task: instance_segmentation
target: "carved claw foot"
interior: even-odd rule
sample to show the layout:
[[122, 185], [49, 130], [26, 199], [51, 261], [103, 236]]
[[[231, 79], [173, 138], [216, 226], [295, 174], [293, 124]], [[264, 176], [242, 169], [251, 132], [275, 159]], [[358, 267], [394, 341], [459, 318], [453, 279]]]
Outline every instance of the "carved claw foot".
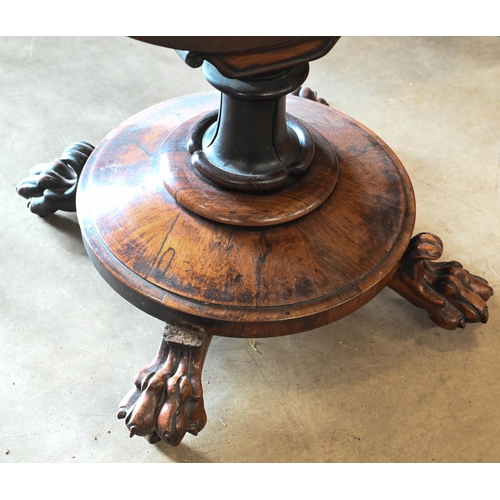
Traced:
[[464, 269], [460, 263], [455, 261], [439, 263], [430, 262], [442, 257], [443, 245], [440, 238], [430, 233], [420, 233], [412, 238], [399, 267], [388, 286], [397, 292], [417, 307], [425, 309], [434, 323], [443, 328], [450, 330], [457, 328], [464, 328], [467, 322], [481, 322], [486, 323], [488, 319], [488, 310], [486, 302], [493, 294], [493, 290], [483, 278], [472, 275]]
[[317, 92], [308, 87], [303, 87], [301, 86], [293, 92], [292, 91], [292, 95], [293, 95], [311, 100], [318, 102], [327, 106], [329, 106], [328, 102], [322, 98], [318, 97]]
[[67, 211], [76, 211], [76, 191], [79, 177], [88, 158], [94, 149], [88, 142], [76, 142], [64, 150], [60, 158], [48, 163], [38, 164], [31, 168], [27, 177], [16, 186], [17, 193], [28, 200], [28, 207], [31, 212], [43, 217], [60, 210]]
[[125, 396], [120, 404], [118, 418], [124, 419], [131, 436], [137, 435], [146, 437], [153, 444], [161, 439], [167, 443], [176, 446], [180, 443], [186, 432], [196, 435], [203, 429], [207, 421], [202, 394], [201, 375], [205, 358], [211, 339], [203, 330], [167, 325], [156, 357], [150, 365], [138, 373], [135, 378], [135, 387]]

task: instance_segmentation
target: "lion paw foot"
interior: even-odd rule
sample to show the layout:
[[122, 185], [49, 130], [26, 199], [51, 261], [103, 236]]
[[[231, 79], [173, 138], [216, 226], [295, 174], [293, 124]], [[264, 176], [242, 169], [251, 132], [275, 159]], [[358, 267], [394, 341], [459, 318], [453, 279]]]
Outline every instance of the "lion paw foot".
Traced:
[[76, 191], [79, 178], [84, 166], [94, 147], [87, 142], [76, 142], [64, 150], [60, 158], [48, 163], [38, 164], [31, 168], [27, 177], [17, 185], [16, 190], [18, 194], [28, 200], [28, 207], [31, 212], [43, 217], [60, 210], [67, 211], [76, 211]]
[[315, 101], [324, 105], [329, 106], [328, 102], [324, 99], [320, 97], [318, 97], [317, 92], [308, 87], [304, 86], [304, 87], [301, 86], [293, 92], [291, 94], [299, 97], [304, 98]]
[[443, 328], [447, 329], [464, 328], [467, 322], [473, 323], [478, 322], [486, 323], [488, 319], [488, 310], [486, 302], [493, 294], [493, 290], [483, 278], [473, 275], [466, 271], [460, 263], [455, 261], [439, 263], [433, 261], [442, 256], [443, 246], [440, 238], [430, 233], [421, 233], [412, 238], [399, 267], [389, 285], [393, 289], [417, 307], [425, 309], [434, 323]]
[[118, 418], [124, 419], [131, 436], [137, 435], [146, 437], [152, 443], [162, 440], [176, 447], [180, 443], [186, 432], [196, 435], [203, 429], [207, 420], [203, 402], [201, 379], [201, 371], [211, 337], [207, 337], [200, 346], [185, 345], [163, 338], [158, 354], [151, 364], [136, 375], [134, 388], [125, 396], [120, 404]]

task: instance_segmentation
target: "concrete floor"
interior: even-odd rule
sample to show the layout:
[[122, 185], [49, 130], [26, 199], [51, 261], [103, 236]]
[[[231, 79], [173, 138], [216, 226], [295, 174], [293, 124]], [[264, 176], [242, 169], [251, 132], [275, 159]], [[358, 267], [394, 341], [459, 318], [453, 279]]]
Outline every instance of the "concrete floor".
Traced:
[[312, 63], [308, 82], [330, 105], [359, 120], [386, 141], [403, 162], [412, 179], [417, 199], [416, 232], [432, 231], [445, 241], [444, 260], [460, 260], [467, 269], [486, 278], [498, 293], [489, 302], [490, 322], [451, 332], [435, 327], [428, 317], [388, 289], [351, 316], [321, 329], [288, 337], [257, 341], [255, 353], [247, 340], [214, 338], [204, 369], [205, 403], [210, 422], [197, 438], [188, 434], [178, 448], [149, 444], [142, 438], [129, 439], [125, 425], [115, 417], [119, 400], [130, 389], [134, 375], [154, 357], [161, 337], [163, 324], [131, 306], [103, 281], [85, 254], [75, 214], [62, 213], [42, 219], [30, 213], [14, 188], [32, 165], [58, 157], [66, 146], [79, 139], [96, 144], [114, 127], [133, 114], [162, 100], [211, 89], [198, 70], [188, 68], [172, 50], [151, 46], [126, 38], [18, 38], [0, 39], [1, 234], [0, 241], [0, 406], [3, 411], [0, 430], [0, 462], [500, 462], [500, 312], [498, 304], [500, 276], [500, 160], [500, 38], [343, 38], [325, 58]]

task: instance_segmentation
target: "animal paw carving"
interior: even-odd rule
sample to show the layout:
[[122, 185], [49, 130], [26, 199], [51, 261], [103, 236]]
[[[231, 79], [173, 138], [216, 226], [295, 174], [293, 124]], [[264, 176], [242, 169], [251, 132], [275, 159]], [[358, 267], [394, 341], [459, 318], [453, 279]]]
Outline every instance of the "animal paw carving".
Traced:
[[60, 158], [48, 163], [38, 164], [31, 168], [27, 177], [16, 186], [17, 193], [28, 200], [28, 207], [31, 212], [43, 217], [60, 210], [67, 211], [76, 211], [76, 191], [79, 178], [84, 166], [94, 147], [87, 142], [76, 142], [64, 150]]
[[434, 323], [443, 328], [451, 330], [457, 328], [464, 328], [467, 322], [473, 323], [478, 322], [486, 323], [488, 319], [488, 310], [486, 302], [493, 294], [493, 290], [483, 278], [471, 274], [458, 262], [454, 261], [439, 263], [433, 261], [441, 257], [443, 250], [443, 244], [440, 238], [430, 233], [420, 233], [412, 238], [399, 267], [388, 286], [394, 290], [416, 306], [425, 309]]
[[[188, 339], [190, 346], [178, 342], [186, 342], [186, 330], [168, 325], [156, 357], [151, 364], [136, 375], [134, 388], [125, 396], [120, 404], [118, 418], [124, 419], [131, 436], [137, 435], [146, 437], [152, 443], [162, 440], [176, 447], [180, 443], [186, 432], [196, 435], [203, 429], [207, 421], [203, 400], [203, 392], [201, 382], [201, 373], [211, 337], [196, 331]], [[179, 329], [184, 334], [179, 336]]]

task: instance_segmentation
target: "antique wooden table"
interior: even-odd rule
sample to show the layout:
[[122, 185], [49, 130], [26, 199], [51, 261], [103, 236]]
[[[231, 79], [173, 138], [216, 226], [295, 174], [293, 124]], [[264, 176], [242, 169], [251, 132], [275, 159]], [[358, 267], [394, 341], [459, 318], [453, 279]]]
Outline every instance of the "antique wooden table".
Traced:
[[130, 433], [178, 445], [187, 431], [196, 435], [206, 423], [201, 381], [203, 364], [212, 335], [253, 338], [287, 335], [310, 330], [335, 321], [359, 309], [388, 285], [418, 307], [425, 308], [433, 322], [446, 329], [463, 328], [466, 322], [488, 321], [486, 302], [493, 292], [484, 279], [469, 274], [458, 262], [434, 263], [442, 254], [442, 240], [426, 232], [411, 238], [415, 219], [415, 203], [411, 183], [401, 162], [385, 143], [362, 124], [316, 100], [314, 91], [300, 87], [308, 75], [309, 61], [326, 55], [340, 37], [133, 37], [143, 41], [176, 49], [188, 65], [201, 68], [205, 77], [219, 92], [193, 95], [164, 102], [131, 117], [108, 134], [95, 149], [87, 143], [77, 143], [66, 150], [60, 159], [36, 169], [17, 187], [20, 194], [30, 199], [30, 209], [40, 215], [76, 207], [86, 249], [97, 270], [117, 292], [143, 311], [167, 323], [156, 359], [136, 376], [133, 388], [120, 405], [118, 416], [124, 418]]

